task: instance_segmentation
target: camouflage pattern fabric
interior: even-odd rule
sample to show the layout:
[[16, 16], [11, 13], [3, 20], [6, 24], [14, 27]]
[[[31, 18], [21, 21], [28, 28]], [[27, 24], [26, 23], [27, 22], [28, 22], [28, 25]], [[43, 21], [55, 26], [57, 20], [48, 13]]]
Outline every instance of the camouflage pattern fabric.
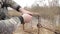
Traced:
[[17, 28], [19, 27], [20, 23], [21, 23], [19, 18], [17, 17], [12, 17], [12, 18], [5, 20], [1, 20], [0, 23], [0, 34], [12, 34], [16, 29]]
[[[2, 15], [5, 15], [8, 18], [8, 10], [7, 7], [10, 7], [14, 9], [17, 9], [18, 6], [20, 6], [17, 3], [12, 0], [0, 0], [0, 16]], [[4, 7], [2, 8], [2, 5], [4, 4], [4, 1], [7, 7]], [[0, 18], [1, 18], [1, 17]]]

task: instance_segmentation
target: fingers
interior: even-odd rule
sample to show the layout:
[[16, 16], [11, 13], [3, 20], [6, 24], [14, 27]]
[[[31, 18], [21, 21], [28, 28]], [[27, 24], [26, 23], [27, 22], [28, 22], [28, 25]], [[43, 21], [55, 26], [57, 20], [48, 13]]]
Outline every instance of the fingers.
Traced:
[[32, 20], [32, 16], [28, 14], [23, 14], [22, 17], [24, 18], [24, 22], [27, 23], [28, 23]]

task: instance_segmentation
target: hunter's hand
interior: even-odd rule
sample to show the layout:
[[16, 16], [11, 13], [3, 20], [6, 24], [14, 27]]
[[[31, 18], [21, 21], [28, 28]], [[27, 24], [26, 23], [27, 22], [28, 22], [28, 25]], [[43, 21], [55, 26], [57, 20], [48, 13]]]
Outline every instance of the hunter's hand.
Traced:
[[24, 20], [25, 23], [29, 23], [32, 19], [32, 16], [28, 14], [23, 14], [22, 16]]
[[22, 8], [20, 8], [20, 12], [23, 14], [26, 14], [33, 15], [33, 13], [26, 10]]

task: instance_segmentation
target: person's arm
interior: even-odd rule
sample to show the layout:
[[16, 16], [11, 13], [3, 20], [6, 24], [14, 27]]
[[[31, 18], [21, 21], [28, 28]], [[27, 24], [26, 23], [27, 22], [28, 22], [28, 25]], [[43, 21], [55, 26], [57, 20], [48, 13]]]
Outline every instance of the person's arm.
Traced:
[[18, 17], [13, 17], [9, 19], [4, 20], [0, 20], [0, 22], [4, 23], [4, 25], [8, 25], [6, 26], [13, 24], [11, 25], [16, 25], [24, 23], [29, 23], [31, 20], [32, 18], [33, 17], [28, 14], [23, 14], [22, 16]]
[[19, 25], [20, 25], [21, 21], [19, 18], [20, 17], [12, 17], [12, 18], [4, 20], [0, 20], [0, 34], [12, 34]]
[[18, 9], [22, 7], [14, 1], [13, 0], [9, 0], [8, 4], [9, 4], [10, 7], [18, 11], [20, 11]]
[[32, 13], [28, 11], [23, 8], [18, 4], [12, 0], [10, 0], [8, 4], [10, 4], [8, 5], [19, 12], [21, 12], [23, 14], [28, 14], [32, 15]]
[[17, 27], [20, 27], [18, 26], [22, 23], [29, 23], [31, 20], [32, 18], [33, 17], [28, 14], [23, 14], [22, 16], [18, 17], [13, 17], [9, 19], [4, 20], [0, 20], [0, 34], [6, 34], [4, 33], [8, 34], [13, 33]]

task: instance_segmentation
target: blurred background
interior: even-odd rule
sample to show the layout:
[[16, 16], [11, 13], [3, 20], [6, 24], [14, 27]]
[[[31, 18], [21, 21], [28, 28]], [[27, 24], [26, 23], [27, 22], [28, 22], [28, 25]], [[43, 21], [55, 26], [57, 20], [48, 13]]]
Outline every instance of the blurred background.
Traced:
[[[29, 11], [34, 12], [34, 13], [39, 13], [40, 16], [40, 19], [39, 22], [43, 27], [39, 28], [37, 27], [38, 21], [39, 18], [36, 16], [33, 17], [32, 21], [29, 23], [24, 25], [26, 31], [27, 30], [27, 32], [24, 32], [22, 24], [17, 30], [15, 34], [60, 34], [60, 0], [13, 0], [17, 3], [23, 8]], [[9, 14], [10, 16], [19, 16], [20, 15], [20, 13], [9, 7], [8, 9], [9, 9]], [[39, 31], [39, 32], [38, 32]], [[24, 32], [24, 33], [23, 32]]]

